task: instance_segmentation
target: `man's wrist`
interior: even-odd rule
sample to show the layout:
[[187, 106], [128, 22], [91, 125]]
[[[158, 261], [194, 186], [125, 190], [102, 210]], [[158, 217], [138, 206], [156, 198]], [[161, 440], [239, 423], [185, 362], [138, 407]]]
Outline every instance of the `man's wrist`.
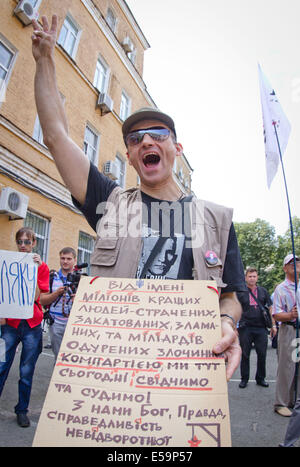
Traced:
[[228, 314], [224, 313], [221, 313], [221, 319], [225, 320], [231, 325], [234, 330], [236, 330], [236, 324], [237, 324], [234, 318]]

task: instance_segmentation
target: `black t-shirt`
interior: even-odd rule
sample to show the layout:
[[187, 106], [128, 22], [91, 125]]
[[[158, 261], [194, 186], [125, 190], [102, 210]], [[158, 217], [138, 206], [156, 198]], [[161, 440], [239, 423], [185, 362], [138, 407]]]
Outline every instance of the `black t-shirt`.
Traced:
[[[190, 232], [186, 230], [190, 223], [185, 220], [189, 212], [187, 208], [191, 198], [187, 197], [180, 200], [175, 207], [181, 211], [181, 216], [169, 207], [173, 202], [155, 199], [142, 192], [143, 212], [143, 248], [137, 272], [137, 278], [141, 274], [148, 259], [159, 238], [163, 238], [163, 243], [149, 265], [144, 272], [143, 277], [155, 279], [192, 279], [193, 259], [192, 249], [190, 245]], [[96, 231], [97, 224], [102, 216], [96, 212], [103, 212], [103, 209], [97, 209], [98, 205], [106, 201], [117, 184], [99, 172], [95, 166], [91, 163], [89, 175], [86, 198], [84, 205], [80, 206], [78, 202], [73, 198], [74, 205], [84, 214], [91, 227]], [[233, 224], [230, 229], [227, 250], [222, 279], [227, 285], [221, 292], [245, 291], [244, 272]]]
[[[248, 287], [246, 292], [238, 292], [237, 296], [242, 306], [242, 314], [240, 322], [239, 327], [247, 326], [254, 327], [266, 327], [265, 324], [262, 312], [259, 307], [260, 306], [250, 305], [250, 290]], [[268, 292], [265, 288], [258, 286], [257, 289], [257, 293], [258, 299], [263, 306], [271, 307], [272, 301]], [[252, 302], [252, 298], [251, 300], [252, 303], [254, 303], [254, 297]]]

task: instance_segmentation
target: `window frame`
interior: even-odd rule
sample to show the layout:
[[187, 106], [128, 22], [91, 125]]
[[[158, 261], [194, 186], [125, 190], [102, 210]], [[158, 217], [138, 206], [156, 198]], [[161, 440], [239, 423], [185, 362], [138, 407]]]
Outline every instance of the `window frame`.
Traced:
[[[44, 142], [42, 129], [41, 127], [40, 120], [38, 114], [37, 115], [35, 121], [33, 133], [32, 138], [33, 136], [33, 139], [43, 146], [48, 149]], [[65, 105], [65, 96], [59, 91], [60, 96], [62, 100], [63, 106]]]
[[[96, 65], [96, 67], [93, 84], [96, 89], [98, 89], [99, 92], [103, 93], [107, 93], [108, 91], [110, 76], [110, 68], [107, 63], [101, 55], [99, 54]], [[98, 85], [99, 78], [100, 72], [97, 73], [98, 67], [99, 63], [101, 67], [106, 70], [105, 72], [105, 76], [104, 80], [103, 89], [101, 89]], [[98, 78], [96, 82], [96, 77], [98, 73]]]
[[117, 164], [119, 171], [118, 179], [116, 180], [115, 180], [121, 188], [125, 188], [126, 180], [126, 161], [123, 156], [118, 153], [117, 152], [115, 159], [115, 163]]
[[[89, 276], [90, 274], [90, 257], [93, 251], [95, 242], [95, 238], [93, 236], [82, 231], [79, 231], [78, 237], [77, 258], [77, 264], [80, 264], [84, 262], [88, 262], [89, 266], [85, 270], [85, 271]], [[80, 242], [81, 236], [85, 236], [89, 241], [91, 240], [92, 242], [91, 249], [88, 249], [82, 246], [80, 246]], [[88, 255], [88, 259], [86, 258], [86, 254]]]
[[[124, 121], [127, 119], [131, 112], [131, 99], [127, 93], [123, 90], [122, 91], [121, 96], [120, 111], [120, 115], [119, 115], [121, 120]], [[127, 101], [126, 105], [124, 108], [124, 101]], [[123, 109], [125, 109], [126, 106], [126, 111]]]
[[43, 139], [43, 134], [39, 118], [39, 117], [37, 114], [35, 121], [33, 135], [33, 139], [45, 147], [47, 147], [46, 146]]
[[[108, 7], [107, 10], [105, 18], [106, 22], [108, 25], [111, 31], [115, 34], [116, 34], [117, 24], [117, 17], [114, 10], [110, 7]], [[109, 13], [110, 11], [112, 18], [113, 16], [114, 22], [113, 27], [111, 24], [109, 18]]]
[[132, 64], [135, 65], [136, 61], [137, 54], [137, 50], [134, 46], [133, 44], [133, 51], [128, 53], [127, 55]]
[[[88, 122], [87, 121], [85, 128], [83, 146], [83, 151], [84, 153], [88, 158], [90, 162], [97, 166], [98, 164], [99, 155], [100, 139], [100, 133], [96, 130], [94, 126]], [[87, 130], [91, 132], [97, 138], [96, 143], [96, 147], [93, 147], [86, 139]], [[93, 160], [89, 158], [88, 152], [85, 151], [85, 145], [86, 143], [88, 147], [92, 147], [94, 151], [94, 158]]]
[[[76, 20], [68, 13], [66, 16], [60, 31], [57, 42], [70, 57], [75, 60], [79, 44], [82, 31], [82, 30]], [[66, 27], [67, 31], [67, 32], [65, 40], [63, 41], [61, 37], [62, 31], [67, 22], [68, 22], [71, 27], [73, 26], [77, 31], [73, 48], [70, 52], [65, 46], [67, 42], [67, 38], [69, 37], [70, 29]]]
[[[49, 247], [50, 227], [50, 220], [44, 216], [40, 215], [33, 211], [29, 210], [27, 210], [26, 218], [24, 220], [24, 226], [32, 228], [32, 229], [35, 233], [37, 240], [37, 247], [38, 245], [38, 240], [44, 241], [43, 242], [42, 246], [42, 250], [41, 252], [35, 248], [32, 250], [37, 253], [41, 255], [42, 261], [47, 262], [48, 256]], [[42, 220], [45, 224], [45, 234], [43, 235], [39, 232], [37, 232], [35, 226], [34, 222], [26, 222], [28, 219], [28, 215], [32, 216], [33, 218]]]
[[6, 92], [8, 83], [10, 79], [13, 68], [15, 64], [18, 52], [16, 48], [10, 41], [6, 39], [4, 35], [0, 32], [0, 42], [6, 50], [7, 49], [12, 55], [8, 68], [6, 68], [1, 64], [0, 68], [4, 70], [5, 74], [5, 75], [4, 79], [0, 79], [0, 106], [6, 99]]

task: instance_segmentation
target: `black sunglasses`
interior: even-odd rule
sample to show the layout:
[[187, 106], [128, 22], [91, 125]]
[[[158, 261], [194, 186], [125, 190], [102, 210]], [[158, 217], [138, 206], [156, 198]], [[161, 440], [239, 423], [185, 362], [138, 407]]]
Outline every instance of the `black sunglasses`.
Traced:
[[148, 134], [154, 141], [161, 142], [165, 141], [169, 136], [170, 134], [170, 130], [166, 128], [161, 127], [159, 128], [142, 129], [131, 132], [126, 136], [125, 141], [126, 145], [129, 146], [133, 146], [137, 145], [142, 142], [143, 138], [144, 138], [145, 134]]
[[32, 241], [30, 240], [17, 240], [17, 245], [21, 245], [23, 244], [28, 245], [32, 244]]

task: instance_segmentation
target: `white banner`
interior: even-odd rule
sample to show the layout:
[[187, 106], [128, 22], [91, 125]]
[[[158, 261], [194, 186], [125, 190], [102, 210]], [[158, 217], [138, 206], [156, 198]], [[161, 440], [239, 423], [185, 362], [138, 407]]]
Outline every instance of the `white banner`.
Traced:
[[[271, 86], [261, 69], [260, 64], [258, 66], [260, 89], [262, 108], [264, 132], [266, 159], [267, 183], [269, 188], [277, 172], [280, 156], [278, 144], [279, 144], [282, 156], [286, 148], [291, 130], [291, 126], [286, 116], [285, 115], [274, 90]], [[277, 143], [276, 132], [278, 137], [278, 141]]]

